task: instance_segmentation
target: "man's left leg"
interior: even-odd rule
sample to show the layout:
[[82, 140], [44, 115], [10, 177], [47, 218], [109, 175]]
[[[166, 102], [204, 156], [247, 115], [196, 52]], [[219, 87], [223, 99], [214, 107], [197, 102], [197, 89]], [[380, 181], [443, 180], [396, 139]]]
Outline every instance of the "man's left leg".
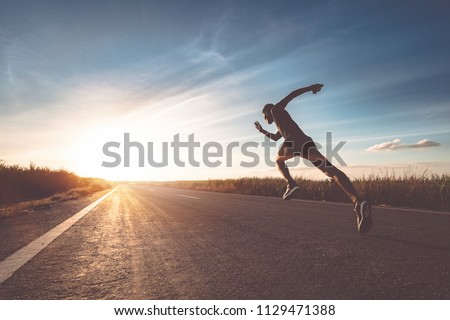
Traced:
[[310, 148], [308, 154], [307, 159], [309, 160], [318, 168], [328, 176], [332, 178], [351, 199], [352, 203], [356, 203], [359, 199], [357, 193], [347, 175], [333, 165], [315, 148]]
[[284, 162], [290, 159], [295, 155], [290, 153], [286, 144], [287, 143], [283, 143], [278, 152], [278, 154], [275, 160], [277, 168], [282, 175], [286, 180], [288, 184], [286, 191], [283, 196], [283, 200], [288, 200], [292, 199], [295, 195], [295, 193], [299, 191], [299, 187], [298, 187], [296, 182], [291, 176], [288, 168]]
[[371, 206], [368, 201], [361, 200], [358, 195], [347, 175], [333, 165], [315, 148], [309, 148], [308, 152], [302, 156], [311, 161], [319, 169], [334, 180], [350, 198], [354, 205], [354, 210], [356, 217], [357, 228], [359, 232], [368, 232], [372, 225], [371, 210]]

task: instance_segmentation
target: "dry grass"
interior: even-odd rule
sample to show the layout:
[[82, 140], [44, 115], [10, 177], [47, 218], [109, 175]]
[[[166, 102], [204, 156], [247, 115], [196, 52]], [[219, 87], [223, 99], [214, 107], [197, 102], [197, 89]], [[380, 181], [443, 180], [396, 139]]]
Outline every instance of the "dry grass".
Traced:
[[111, 183], [101, 179], [79, 177], [73, 173], [63, 169], [54, 170], [46, 167], [37, 167], [32, 164], [28, 167], [13, 165], [8, 165], [0, 161], [0, 215], [8, 215], [20, 211], [37, 210], [47, 208], [57, 202], [70, 200], [79, 198], [86, 195], [112, 187]]
[[[408, 173], [398, 176], [394, 173], [386, 172], [353, 180], [353, 184], [360, 194], [378, 205], [433, 209], [438, 210], [450, 210], [449, 190], [450, 186], [450, 176], [431, 174], [425, 172], [420, 174]], [[273, 178], [267, 178], [245, 177], [247, 178], [195, 181], [181, 181], [161, 182], [156, 184], [164, 186], [198, 190], [266, 196], [281, 197], [286, 187], [286, 183], [283, 179]], [[299, 199], [340, 202], [350, 202], [344, 192], [333, 182], [329, 180], [320, 181], [296, 178], [300, 188]]]

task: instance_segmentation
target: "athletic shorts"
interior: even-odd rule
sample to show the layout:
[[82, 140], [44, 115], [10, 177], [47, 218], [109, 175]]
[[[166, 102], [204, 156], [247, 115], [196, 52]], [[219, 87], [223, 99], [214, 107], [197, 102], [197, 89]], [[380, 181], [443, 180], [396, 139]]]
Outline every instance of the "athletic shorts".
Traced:
[[303, 136], [305, 137], [292, 138], [288, 138], [284, 141], [280, 147], [278, 154], [281, 155], [293, 154], [295, 156], [305, 156], [308, 154], [308, 150], [311, 148], [317, 148], [311, 137], [307, 136]]

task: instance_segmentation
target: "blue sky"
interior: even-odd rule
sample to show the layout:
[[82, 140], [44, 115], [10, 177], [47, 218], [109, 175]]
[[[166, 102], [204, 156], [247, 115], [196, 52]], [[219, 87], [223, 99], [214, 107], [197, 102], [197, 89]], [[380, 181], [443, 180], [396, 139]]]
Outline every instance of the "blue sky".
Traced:
[[[136, 180], [195, 179], [249, 175], [277, 175], [276, 170], [265, 165], [263, 160], [256, 168], [241, 168], [238, 161], [242, 155], [235, 153], [232, 167], [166, 168], [136, 167], [102, 168], [101, 163], [107, 159], [102, 152], [103, 143], [123, 140], [124, 131], [143, 144], [154, 141], [155, 149], [178, 133], [184, 141], [191, 132], [201, 144], [214, 140], [225, 146], [231, 142], [263, 141], [253, 126], [255, 120], [262, 122], [261, 109], [265, 103], [278, 101], [294, 89], [319, 82], [326, 85], [319, 95], [305, 94], [292, 102], [287, 109], [306, 133], [321, 143], [325, 143], [325, 132], [332, 131], [334, 142], [347, 141], [339, 154], [349, 166], [343, 170], [353, 177], [387, 169], [403, 170], [408, 167], [442, 173], [450, 172], [450, 89], [450, 43], [448, 39], [450, 5], [440, 1], [262, 1], [0, 1], [0, 158], [10, 163], [63, 167], [83, 175]], [[297, 174], [314, 177], [320, 173], [300, 165], [293, 171]], [[275, 126], [263, 125], [268, 131], [275, 131]]]

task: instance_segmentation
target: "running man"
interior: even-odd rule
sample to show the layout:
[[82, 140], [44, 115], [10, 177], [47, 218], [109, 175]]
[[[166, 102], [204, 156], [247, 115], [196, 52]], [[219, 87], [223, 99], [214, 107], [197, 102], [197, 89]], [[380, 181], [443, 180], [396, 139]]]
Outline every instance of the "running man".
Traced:
[[286, 191], [283, 196], [283, 200], [288, 200], [293, 198], [299, 190], [297, 183], [291, 176], [288, 168], [284, 162], [296, 156], [300, 156], [312, 162], [314, 166], [318, 168], [337, 183], [349, 197], [354, 205], [354, 211], [356, 215], [356, 221], [358, 232], [368, 232], [372, 225], [371, 210], [371, 206], [369, 202], [362, 199], [358, 196], [352, 184], [347, 176], [341, 171], [333, 165], [320, 153], [311, 137], [307, 136], [300, 128], [285, 109], [290, 101], [303, 94], [309, 92], [316, 94], [321, 90], [324, 84], [315, 84], [308, 87], [298, 89], [292, 92], [276, 104], [266, 104], [262, 111], [263, 116], [268, 125], [274, 122], [278, 130], [275, 134], [265, 131], [257, 120], [254, 124], [257, 130], [274, 141], [278, 140], [282, 137], [285, 139], [280, 148], [277, 156], [275, 160], [278, 169], [288, 183]]

